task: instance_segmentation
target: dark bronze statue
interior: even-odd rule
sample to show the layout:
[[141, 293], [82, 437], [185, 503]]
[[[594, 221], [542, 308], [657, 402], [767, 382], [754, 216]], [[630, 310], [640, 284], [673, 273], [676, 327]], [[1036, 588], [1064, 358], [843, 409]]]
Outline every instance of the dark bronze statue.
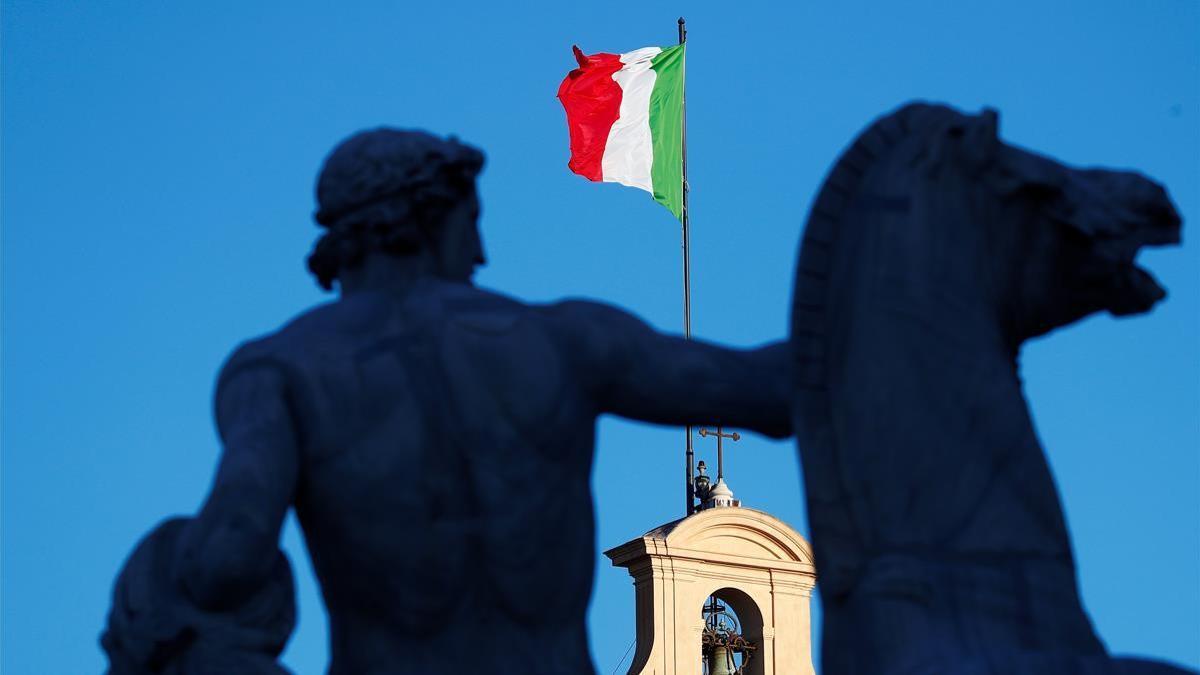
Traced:
[[1162, 187], [1134, 173], [1069, 167], [1000, 142], [994, 111], [971, 117], [941, 106], [910, 105], [873, 123], [839, 158], [820, 191], [805, 229], [795, 285], [791, 339], [796, 383], [793, 418], [803, 463], [809, 516], [824, 611], [823, 675], [926, 675], [1181, 673], [1177, 668], [1140, 660], [1110, 658], [1080, 604], [1071, 547], [1056, 489], [1022, 394], [1017, 360], [1022, 342], [1101, 310], [1124, 316], [1148, 311], [1165, 293], [1133, 260], [1141, 246], [1177, 243], [1181, 222]]
[[215, 413], [224, 450], [211, 492], [198, 516], [165, 522], [139, 545], [120, 576], [104, 642], [113, 674], [280, 673], [276, 660], [292, 629], [294, 612], [290, 571], [276, 544], [288, 508], [298, 514], [330, 618], [331, 673], [592, 673], [584, 621], [595, 559], [590, 479], [596, 418], [605, 412], [659, 424], [725, 424], [783, 438], [791, 433], [785, 344], [744, 351], [661, 335], [620, 309], [581, 300], [533, 306], [472, 286], [472, 273], [484, 260], [475, 183], [484, 156], [469, 146], [417, 132], [381, 129], [355, 135], [331, 153], [319, 178], [317, 221], [327, 229], [308, 262], [324, 288], [339, 287], [340, 299], [306, 312], [273, 334], [244, 344], [230, 357], [217, 382]]

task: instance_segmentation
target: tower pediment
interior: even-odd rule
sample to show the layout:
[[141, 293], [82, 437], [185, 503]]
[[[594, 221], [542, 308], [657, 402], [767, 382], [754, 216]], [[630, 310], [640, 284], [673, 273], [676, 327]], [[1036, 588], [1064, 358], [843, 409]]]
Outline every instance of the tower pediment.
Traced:
[[785, 568], [799, 572], [814, 573], [811, 547], [801, 535], [785, 523], [765, 512], [743, 507], [728, 507], [703, 510], [689, 517], [666, 524], [650, 531], [638, 538], [605, 552], [615, 565], [623, 566], [626, 561], [641, 555], [668, 555], [685, 558], [691, 553], [710, 560], [714, 554], [737, 558], [736, 564], [759, 567], [774, 567], [784, 562]]

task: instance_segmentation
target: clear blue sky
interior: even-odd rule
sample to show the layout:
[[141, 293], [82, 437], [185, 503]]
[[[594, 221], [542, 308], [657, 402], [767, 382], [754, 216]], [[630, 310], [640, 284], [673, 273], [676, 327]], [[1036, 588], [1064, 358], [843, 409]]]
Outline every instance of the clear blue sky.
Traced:
[[[591, 53], [673, 43], [678, 14], [689, 19], [689, 137], [693, 192], [695, 331], [701, 336], [743, 346], [783, 336], [795, 248], [810, 199], [838, 150], [873, 117], [913, 97], [999, 108], [1005, 138], [1074, 163], [1139, 168], [1167, 185], [1185, 217], [1184, 247], [1142, 254], [1172, 294], [1153, 314], [1131, 319], [1094, 318], [1029, 345], [1021, 358], [1033, 412], [1059, 482], [1078, 555], [1083, 596], [1100, 632], [1114, 652], [1152, 654], [1200, 667], [1200, 271], [1192, 230], [1200, 223], [1200, 6], [1195, 0], [778, 3], [568, 3], [55, 2], [3, 1], [3, 273], [2, 662], [4, 673], [89, 673], [104, 666], [97, 643], [114, 574], [137, 538], [163, 516], [194, 511], [206, 491], [218, 452], [210, 416], [211, 385], [220, 362], [239, 341], [267, 331], [323, 297], [302, 266], [314, 238], [312, 184], [321, 159], [338, 140], [359, 128], [387, 124], [454, 133], [487, 150], [482, 226], [491, 261], [480, 283], [534, 301], [579, 294], [621, 304], [668, 331], [680, 326], [678, 228], [668, 213], [638, 190], [589, 183], [567, 172], [567, 135], [555, 88], [572, 65], [572, 42]], [[680, 515], [681, 432], [606, 419], [600, 426], [594, 481], [600, 551]], [[751, 437], [734, 446], [728, 461], [737, 496], [807, 531], [794, 447]], [[626, 573], [599, 557], [589, 625], [599, 672], [611, 673], [633, 636], [633, 590]], [[283, 540], [298, 573], [301, 616], [284, 660], [301, 673], [320, 672], [326, 657], [324, 616], [297, 530], [290, 522]]]

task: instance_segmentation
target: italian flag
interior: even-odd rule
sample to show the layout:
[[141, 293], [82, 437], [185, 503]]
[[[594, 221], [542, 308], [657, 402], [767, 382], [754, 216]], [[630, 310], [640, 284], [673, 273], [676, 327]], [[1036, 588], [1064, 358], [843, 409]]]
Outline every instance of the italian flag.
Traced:
[[565, 109], [570, 135], [571, 158], [568, 165], [573, 172], [593, 181], [614, 182], [648, 191], [679, 219], [682, 212], [682, 141], [685, 68], [685, 44], [666, 48], [649, 47], [622, 54], [601, 53], [586, 55], [577, 47], [573, 48], [579, 67], [569, 73], [560, 86], [558, 96]]

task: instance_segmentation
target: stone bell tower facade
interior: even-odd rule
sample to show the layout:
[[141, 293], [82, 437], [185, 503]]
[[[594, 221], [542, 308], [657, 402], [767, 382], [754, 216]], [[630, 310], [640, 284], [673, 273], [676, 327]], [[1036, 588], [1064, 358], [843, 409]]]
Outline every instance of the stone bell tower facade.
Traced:
[[784, 523], [763, 511], [720, 503], [738, 503], [730, 498], [685, 518], [659, 527], [605, 553], [616, 566], [627, 568], [634, 581], [636, 597], [636, 649], [629, 675], [691, 675], [732, 673], [742, 675], [812, 675], [810, 611], [810, 596], [816, 580], [811, 548], [801, 535]]

